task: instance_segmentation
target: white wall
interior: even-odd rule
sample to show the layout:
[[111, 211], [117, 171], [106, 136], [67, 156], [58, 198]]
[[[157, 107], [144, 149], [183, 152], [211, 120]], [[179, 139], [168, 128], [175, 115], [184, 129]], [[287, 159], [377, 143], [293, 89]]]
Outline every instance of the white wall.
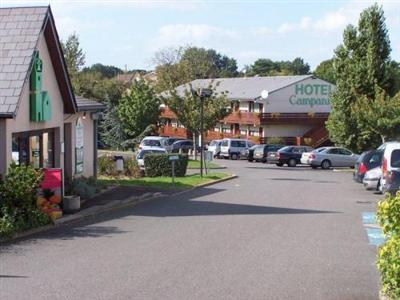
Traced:
[[335, 86], [327, 82], [317, 78], [309, 78], [277, 91], [271, 93], [264, 103], [263, 112], [267, 112], [274, 113], [272, 112], [287, 113], [300, 113], [317, 112], [328, 113], [330, 112], [329, 91], [333, 92]]
[[42, 81], [42, 90], [48, 92], [50, 98], [52, 111], [51, 120], [44, 122], [30, 122], [30, 102], [29, 95], [30, 91], [29, 82], [29, 77], [22, 90], [20, 102], [15, 119], [6, 119], [6, 136], [5, 141], [7, 150], [6, 154], [7, 166], [12, 162], [12, 133], [50, 128], [58, 128], [55, 133], [55, 150], [56, 167], [63, 167], [64, 161], [63, 154], [58, 155], [59, 153], [60, 145], [63, 140], [63, 118], [64, 104], [60, 93], [53, 66], [49, 54], [46, 42], [42, 33], [39, 39], [38, 47], [39, 55], [43, 62]]
[[263, 136], [266, 137], [291, 137], [302, 136], [308, 131], [312, 128], [312, 126], [306, 125], [264, 125], [263, 128]]

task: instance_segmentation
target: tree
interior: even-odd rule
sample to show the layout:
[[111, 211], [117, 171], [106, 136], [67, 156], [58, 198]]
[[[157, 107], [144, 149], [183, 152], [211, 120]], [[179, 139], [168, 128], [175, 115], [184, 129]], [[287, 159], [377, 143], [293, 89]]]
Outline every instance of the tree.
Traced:
[[103, 78], [112, 78], [118, 75], [123, 73], [123, 70], [117, 67], [108, 65], [104, 65], [100, 63], [96, 63], [89, 67], [83, 68], [82, 72], [96, 72], [101, 74]]
[[196, 136], [199, 136], [201, 132], [201, 102], [203, 102], [203, 132], [212, 128], [223, 118], [230, 114], [229, 103], [226, 97], [225, 93], [217, 93], [216, 88], [219, 84], [212, 81], [209, 86], [203, 87], [211, 93], [206, 97], [201, 97], [201, 91], [194, 89], [191, 83], [187, 84], [180, 92], [174, 89], [169, 91], [167, 96], [163, 100], [175, 114], [179, 122], [188, 130], [193, 133], [194, 142], [196, 140]]
[[[350, 148], [355, 151], [360, 151], [377, 145], [379, 138], [375, 132], [371, 131], [367, 134], [368, 129], [364, 127], [362, 123], [355, 113], [359, 114], [361, 108], [366, 108], [365, 105], [359, 104], [357, 109], [353, 108], [359, 100], [363, 103], [372, 103], [377, 95], [377, 88], [384, 90], [386, 93], [387, 86], [390, 79], [390, 42], [387, 33], [384, 16], [382, 8], [375, 4], [362, 12], [359, 20], [358, 27], [348, 25], [343, 34], [343, 44], [338, 46], [335, 51], [334, 62], [334, 66], [336, 81], [336, 89], [331, 98], [331, 111], [327, 126], [332, 140], [337, 143]], [[370, 101], [365, 102], [365, 97]]]
[[152, 87], [147, 84], [144, 80], [135, 80], [130, 88], [125, 91], [118, 105], [118, 115], [120, 122], [121, 122], [128, 139], [132, 139], [138, 136], [150, 125], [157, 124], [159, 116], [160, 99], [156, 95]]
[[107, 146], [116, 149], [124, 149], [124, 142], [127, 138], [127, 134], [126, 134], [122, 123], [119, 117], [118, 111], [118, 107], [114, 105], [111, 101], [106, 101], [106, 108], [103, 119], [99, 125], [100, 140]]
[[78, 35], [75, 33], [69, 36], [65, 42], [61, 42], [62, 47], [69, 74], [72, 80], [85, 64], [85, 55], [81, 49]]
[[356, 118], [360, 133], [361, 138], [365, 139], [369, 139], [372, 132], [374, 137], [377, 140], [374, 142], [377, 144], [386, 142], [388, 139], [400, 136], [400, 93], [392, 97], [388, 95], [385, 91], [377, 87], [375, 97], [371, 99], [364, 95], [360, 96], [352, 107], [352, 113]]
[[234, 77], [238, 75], [236, 60], [225, 55], [220, 54], [213, 49], [209, 49], [194, 47], [189, 47], [185, 48], [181, 47], [177, 49], [171, 48], [165, 49], [156, 53], [154, 61], [157, 65], [156, 69], [157, 79], [157, 85], [156, 87], [159, 92], [172, 89], [180, 85], [196, 79], [201, 79], [227, 77]]
[[252, 66], [246, 67], [246, 74], [252, 76], [258, 75], [259, 76], [264, 76], [287, 75], [302, 75], [309, 74], [310, 67], [302, 58], [298, 57], [291, 61], [274, 61], [270, 59], [266, 58], [261, 58], [256, 60]]
[[336, 83], [335, 74], [333, 63], [334, 63], [334, 59], [330, 59], [328, 60], [322, 61], [317, 67], [313, 73], [314, 73], [314, 75], [321, 79], [325, 80], [333, 84], [335, 84]]

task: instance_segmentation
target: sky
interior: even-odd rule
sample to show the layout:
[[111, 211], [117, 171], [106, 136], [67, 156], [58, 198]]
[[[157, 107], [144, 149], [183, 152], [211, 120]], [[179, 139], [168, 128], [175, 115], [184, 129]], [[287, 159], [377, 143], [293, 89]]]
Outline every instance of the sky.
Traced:
[[51, 5], [60, 38], [64, 40], [72, 33], [77, 33], [86, 57], [86, 65], [97, 63], [117, 66], [123, 69], [145, 69], [150, 70], [154, 68], [154, 56], [156, 52], [166, 48], [185, 46], [194, 46], [210, 48], [236, 59], [240, 70], [246, 65], [251, 65], [257, 58], [269, 58], [273, 60], [292, 60], [296, 57], [301, 57], [310, 65], [312, 70], [322, 61], [332, 57], [334, 49], [341, 43], [343, 30], [347, 24], [356, 24], [361, 11], [375, 2], [383, 6], [392, 47], [392, 58], [400, 62], [400, 0], [373, 1], [365, 0], [332, 1], [326, 0], [280, 0], [169, 0], [69, 0], [25, 1], [13, 0], [0, 0], [0, 7], [18, 6]]

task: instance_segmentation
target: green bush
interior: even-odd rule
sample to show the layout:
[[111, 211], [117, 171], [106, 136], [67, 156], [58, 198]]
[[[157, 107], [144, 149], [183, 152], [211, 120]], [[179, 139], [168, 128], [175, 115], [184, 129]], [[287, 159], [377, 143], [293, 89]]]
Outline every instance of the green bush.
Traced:
[[100, 175], [111, 176], [116, 176], [118, 173], [116, 169], [115, 163], [112, 157], [108, 156], [102, 156], [98, 158], [98, 162], [97, 164], [98, 168], [98, 172]]
[[378, 205], [377, 216], [378, 220], [387, 239], [384, 245], [381, 246], [378, 252], [377, 266], [381, 274], [382, 290], [384, 294], [394, 299], [400, 299], [400, 191], [394, 196], [392, 196], [387, 194], [383, 200], [379, 201]]
[[136, 159], [134, 158], [128, 158], [124, 160], [124, 174], [127, 176], [137, 178], [141, 177], [141, 171]]
[[82, 177], [78, 178], [75, 178], [71, 180], [66, 181], [65, 188], [65, 193], [68, 195], [75, 195], [79, 196], [83, 199], [89, 199], [91, 198], [100, 190], [97, 185], [96, 181], [93, 176], [88, 178]]
[[394, 196], [389, 195], [391, 194], [386, 194], [385, 198], [378, 203], [377, 217], [382, 229], [385, 234], [395, 234], [400, 236], [400, 191]]
[[[144, 157], [144, 161], [145, 169], [146, 176], [152, 177], [163, 176], [172, 176], [172, 161], [168, 160], [171, 155], [176, 156], [176, 154], [149, 154]], [[179, 158], [179, 160], [175, 161], [175, 176], [182, 177], [186, 175], [186, 173], [188, 162], [188, 155], [177, 155]]]
[[15, 232], [24, 230], [47, 224], [50, 222], [49, 217], [40, 211], [36, 205], [37, 192], [42, 178], [42, 172], [34, 169], [33, 167], [23, 165], [19, 166], [12, 164], [9, 169], [7, 174], [4, 179], [0, 184], [0, 236], [10, 236]]

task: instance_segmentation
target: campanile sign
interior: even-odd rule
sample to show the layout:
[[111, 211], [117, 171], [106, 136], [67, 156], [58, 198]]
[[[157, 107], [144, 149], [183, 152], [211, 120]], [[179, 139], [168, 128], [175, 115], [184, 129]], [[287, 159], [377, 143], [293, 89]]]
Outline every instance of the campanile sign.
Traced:
[[292, 105], [303, 105], [311, 107], [311, 108], [315, 106], [326, 105], [330, 106], [330, 100], [329, 98], [332, 91], [331, 85], [327, 84], [300, 84], [294, 84], [294, 94], [289, 97], [289, 103]]

